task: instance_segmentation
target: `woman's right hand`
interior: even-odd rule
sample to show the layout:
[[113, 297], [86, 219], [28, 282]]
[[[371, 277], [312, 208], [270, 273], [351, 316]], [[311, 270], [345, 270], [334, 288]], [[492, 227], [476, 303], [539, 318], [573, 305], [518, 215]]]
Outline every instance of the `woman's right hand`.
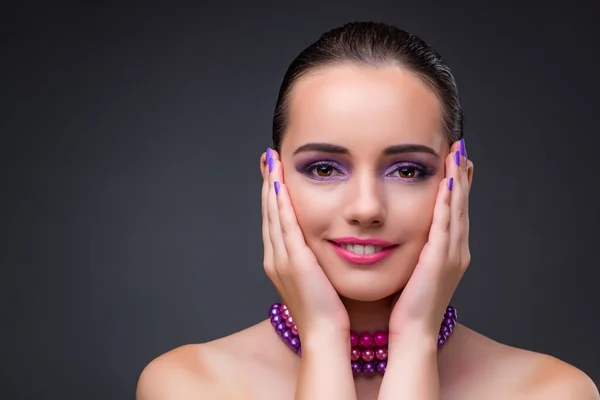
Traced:
[[264, 247], [264, 268], [291, 314], [298, 329], [303, 344], [314, 334], [320, 336], [325, 332], [342, 337], [349, 337], [349, 316], [338, 295], [319, 264], [314, 254], [307, 245], [297, 221], [290, 197], [283, 180], [283, 169], [277, 152], [269, 149], [261, 158], [263, 170], [262, 205], [262, 231]]

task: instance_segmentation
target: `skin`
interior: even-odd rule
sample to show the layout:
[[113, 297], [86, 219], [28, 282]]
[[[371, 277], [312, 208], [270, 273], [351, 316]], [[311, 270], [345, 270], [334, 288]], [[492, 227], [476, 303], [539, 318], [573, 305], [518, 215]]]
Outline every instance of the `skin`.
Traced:
[[[315, 71], [297, 82], [291, 95], [289, 123], [279, 154], [275, 153], [274, 171], [269, 173], [264, 153], [259, 164], [264, 178], [263, 203], [268, 192], [270, 218], [281, 218], [282, 227], [267, 226], [266, 242], [274, 242], [271, 259], [278, 259], [276, 243], [283, 228], [287, 233], [286, 246], [293, 258], [302, 258], [302, 264], [320, 266], [309, 271], [312, 285], [303, 287], [296, 268], [266, 261], [265, 270], [292, 311], [302, 337], [310, 341], [312, 331], [323, 334], [322, 326], [339, 326], [341, 330], [374, 331], [380, 329], [407, 330], [428, 335], [440, 309], [444, 309], [469, 262], [467, 198], [473, 178], [473, 163], [461, 157], [462, 168], [451, 166], [459, 143], [449, 144], [441, 123], [441, 104], [433, 92], [415, 75], [397, 66], [378, 69], [339, 64]], [[423, 385], [437, 388], [430, 398], [455, 399], [600, 399], [596, 387], [583, 372], [553, 357], [502, 345], [458, 323], [452, 336], [420, 373], [416, 358], [406, 358], [407, 369], [402, 370], [402, 354], [409, 354], [409, 345], [396, 352], [398, 370], [389, 368], [386, 376], [409, 380], [399, 388], [379, 377], [353, 379], [352, 395], [359, 399], [393, 398], [386, 390], [414, 398], [426, 398], [406, 393], [416, 378], [434, 377]], [[311, 356], [299, 358], [282, 343], [267, 320], [245, 330], [208, 343], [182, 346], [155, 359], [145, 368], [138, 383], [137, 400], [205, 398], [216, 399], [272, 399], [303, 397], [299, 387], [328, 375], [310, 376], [320, 364], [308, 368]], [[343, 236], [376, 237], [399, 244], [393, 254], [376, 265], [357, 268], [335, 255], [328, 240]], [[445, 201], [451, 223], [449, 231], [450, 255], [436, 265], [430, 245]], [[423, 151], [389, 156], [382, 152], [390, 145], [417, 144], [431, 149], [432, 155]], [[332, 154], [321, 151], [294, 152], [308, 143], [328, 143], [346, 148], [346, 154]], [[339, 167], [306, 169], [307, 164], [333, 159]], [[418, 169], [397, 169], [409, 162], [425, 167], [429, 172], [420, 178]], [[453, 192], [444, 192], [449, 173], [457, 179]], [[274, 180], [282, 182], [282, 194], [275, 196], [272, 189]], [[415, 334], [409, 340], [400, 338], [394, 343], [419, 343]], [[339, 377], [345, 388], [352, 386], [343, 375]], [[328, 315], [328, 325], [318, 322], [321, 315]], [[341, 295], [340, 304], [336, 303], [331, 293]], [[427, 287], [433, 276], [437, 284]]]

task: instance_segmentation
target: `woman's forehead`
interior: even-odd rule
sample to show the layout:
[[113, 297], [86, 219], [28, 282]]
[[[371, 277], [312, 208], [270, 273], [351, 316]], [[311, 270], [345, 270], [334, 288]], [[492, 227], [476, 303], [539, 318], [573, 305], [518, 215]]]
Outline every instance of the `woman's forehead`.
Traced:
[[414, 74], [400, 67], [373, 68], [348, 65], [326, 67], [300, 79], [295, 85], [289, 97], [288, 127], [284, 141], [293, 146], [308, 142], [326, 142], [339, 144], [349, 148], [367, 145], [387, 147], [391, 144], [409, 143], [422, 144], [440, 151], [447, 141], [443, 126], [440, 101], [430, 87]]

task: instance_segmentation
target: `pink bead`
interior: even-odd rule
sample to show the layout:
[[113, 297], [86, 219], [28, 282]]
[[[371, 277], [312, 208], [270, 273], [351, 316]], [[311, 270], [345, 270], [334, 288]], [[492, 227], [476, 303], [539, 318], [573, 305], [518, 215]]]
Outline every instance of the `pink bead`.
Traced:
[[359, 339], [360, 343], [360, 345], [364, 347], [368, 347], [372, 345], [373, 341], [373, 337], [370, 333], [366, 332], [365, 332], [361, 334]]
[[388, 341], [388, 334], [382, 331], [379, 331], [374, 333], [374, 341], [375, 345], [380, 347], [383, 346], [387, 345]]
[[282, 310], [281, 314], [285, 320], [286, 319], [288, 318], [292, 315], [290, 315], [290, 311], [287, 309], [283, 309], [285, 310]]
[[357, 333], [353, 331], [351, 331], [350, 336], [351, 347], [354, 347], [358, 345], [359, 341], [359, 337]]
[[290, 315], [287, 319], [286, 317], [285, 323], [287, 327], [291, 328], [294, 324], [293, 318]]
[[357, 348], [355, 347], [351, 349], [351, 360], [353, 361], [357, 361], [361, 356], [361, 351]]
[[362, 358], [365, 362], [369, 362], [373, 360], [375, 356], [375, 351], [374, 353], [373, 349], [367, 348], [365, 349], [363, 349], [361, 353]]
[[379, 360], [386, 360], [388, 356], [388, 349], [383, 347], [380, 347], [375, 350], [375, 357]]
[[298, 331], [296, 326], [294, 324], [291, 328], [291, 330], [292, 334], [298, 336]]
[[284, 304], [283, 303], [280, 307], [280, 309], [285, 310], [287, 309], [287, 306]]

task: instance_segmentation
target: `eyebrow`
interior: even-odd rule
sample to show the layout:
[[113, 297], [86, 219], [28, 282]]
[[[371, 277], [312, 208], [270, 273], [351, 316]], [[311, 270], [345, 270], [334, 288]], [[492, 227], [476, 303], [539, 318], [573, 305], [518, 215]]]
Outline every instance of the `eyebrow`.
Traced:
[[[350, 154], [349, 150], [344, 147], [337, 145], [325, 143], [308, 143], [297, 148], [292, 155], [295, 155], [304, 152], [315, 151], [336, 154], [343, 154], [345, 155]], [[427, 146], [416, 144], [402, 144], [400, 145], [395, 145], [387, 147], [383, 152], [384, 155], [394, 155], [408, 153], [427, 153], [439, 157], [439, 154], [433, 149]]]

